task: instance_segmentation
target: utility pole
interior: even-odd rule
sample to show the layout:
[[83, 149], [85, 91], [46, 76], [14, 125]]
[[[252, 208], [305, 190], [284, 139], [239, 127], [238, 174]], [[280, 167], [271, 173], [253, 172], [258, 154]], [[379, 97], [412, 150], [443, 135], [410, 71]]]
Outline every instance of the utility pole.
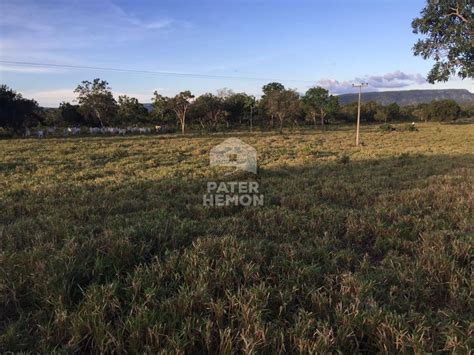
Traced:
[[359, 131], [360, 123], [361, 103], [361, 93], [362, 87], [364, 87], [368, 86], [368, 83], [360, 83], [358, 84], [352, 84], [353, 87], [357, 87], [359, 88], [358, 105], [357, 121], [356, 130], [356, 146], [360, 145], [359, 144]]

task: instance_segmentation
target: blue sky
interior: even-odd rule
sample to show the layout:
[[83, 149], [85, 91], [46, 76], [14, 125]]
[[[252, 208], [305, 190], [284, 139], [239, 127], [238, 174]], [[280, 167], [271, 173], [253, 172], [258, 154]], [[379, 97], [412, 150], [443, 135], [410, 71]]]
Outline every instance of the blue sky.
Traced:
[[[268, 78], [282, 83], [301, 92], [314, 85], [322, 85], [334, 93], [351, 92], [350, 84], [356, 80], [367, 80], [371, 90], [397, 90], [417, 88], [467, 88], [472, 90], [472, 81], [451, 80], [445, 84], [429, 85], [423, 80], [433, 63], [413, 56], [411, 48], [418, 37], [411, 32], [410, 21], [418, 15], [424, 4], [424, 0], [272, 0], [240, 0], [148, 1], [100, 0], [66, 1], [0, 0], [0, 59], [6, 61], [38, 62], [59, 64], [244, 77]], [[56, 106], [60, 101], [74, 99], [73, 89], [81, 81], [99, 77], [108, 81], [116, 94], [128, 94], [148, 103], [155, 89], [167, 96], [188, 88], [197, 95], [224, 87], [257, 95], [268, 80], [218, 79], [105, 71], [39, 67], [0, 63], [0, 81], [47, 106]]]

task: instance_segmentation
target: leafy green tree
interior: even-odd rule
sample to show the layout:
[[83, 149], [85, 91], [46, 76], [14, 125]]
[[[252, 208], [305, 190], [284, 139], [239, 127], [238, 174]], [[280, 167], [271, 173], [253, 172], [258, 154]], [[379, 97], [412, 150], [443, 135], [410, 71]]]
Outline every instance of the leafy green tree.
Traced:
[[237, 122], [241, 120], [238, 113], [232, 114], [231, 110], [233, 109], [232, 104], [232, 99], [236, 94], [230, 89], [227, 88], [217, 89], [217, 97], [221, 99], [221, 104], [223, 112], [222, 117], [225, 121], [227, 127], [229, 127]]
[[282, 90], [273, 90], [267, 94], [267, 107], [270, 114], [278, 119], [279, 123], [280, 132], [282, 132], [284, 122], [291, 117], [295, 117], [299, 114], [301, 106], [300, 105], [300, 99], [298, 94], [295, 90], [287, 89]]
[[170, 100], [169, 98], [162, 95], [157, 91], [154, 91], [154, 95], [152, 99], [152, 111], [151, 113], [154, 118], [159, 120], [161, 123], [165, 123], [167, 121], [167, 117], [172, 115], [169, 114], [173, 111], [170, 108]]
[[123, 124], [133, 123], [138, 122], [146, 122], [148, 116], [148, 112], [146, 108], [135, 98], [126, 95], [122, 95], [118, 97], [118, 123]]
[[262, 92], [263, 90], [264, 95], [268, 95], [270, 93], [274, 91], [283, 91], [285, 88], [283, 84], [276, 82], [272, 82], [267, 84], [262, 87]]
[[207, 127], [211, 130], [215, 130], [218, 124], [223, 121], [225, 114], [223, 102], [225, 101], [221, 97], [214, 95], [210, 93], [207, 93], [200, 96], [194, 101], [193, 106], [196, 111], [197, 111], [198, 119], [202, 127]]
[[191, 103], [191, 101], [194, 97], [189, 90], [178, 93], [175, 97], [169, 99], [169, 105], [170, 109], [174, 112], [178, 123], [181, 127], [181, 131], [184, 135], [185, 130], [186, 120], [186, 115], [188, 108]]
[[24, 129], [35, 125], [42, 121], [40, 109], [36, 101], [23, 98], [21, 94], [16, 92], [5, 85], [0, 85], [0, 126], [12, 128], [15, 132], [19, 133]]
[[[358, 104], [357, 102], [354, 102], [343, 105], [340, 109], [340, 117], [347, 122], [355, 122], [357, 115]], [[361, 107], [361, 115], [363, 112], [363, 104]]]
[[102, 127], [107, 124], [116, 116], [117, 110], [117, 105], [107, 81], [101, 80], [98, 78], [91, 81], [84, 81], [79, 85], [78, 85], [74, 91], [78, 95], [77, 100], [84, 115], [89, 115], [98, 121]]
[[375, 116], [379, 107], [379, 105], [374, 101], [369, 101], [367, 102], [362, 104], [361, 107], [361, 119], [366, 121], [367, 122], [372, 122], [375, 120]]
[[460, 106], [453, 100], [441, 100], [437, 101], [432, 101], [427, 107], [427, 115], [429, 120], [436, 121], [448, 121], [455, 120], [460, 117], [461, 110]]
[[329, 94], [328, 90], [321, 87], [314, 87], [309, 89], [308, 89], [304, 96], [302, 97], [303, 107], [306, 114], [313, 122], [315, 128], [316, 126], [316, 117], [319, 115], [322, 129], [324, 129], [325, 117], [330, 113], [334, 113], [338, 111], [339, 107], [338, 98], [334, 96]]
[[396, 120], [399, 118], [400, 118], [401, 113], [400, 106], [396, 103], [392, 103], [387, 106], [388, 114], [388, 120], [391, 121]]
[[427, 78], [430, 83], [434, 83], [438, 81], [447, 81], [450, 75], [457, 75], [462, 78], [474, 78], [474, 43], [472, 39], [474, 34], [473, 28], [472, 9], [472, 4], [470, 0], [428, 0], [425, 7], [421, 12], [421, 17], [414, 19], [412, 23], [413, 32], [417, 34], [421, 34], [425, 37], [417, 41], [413, 48], [415, 56], [421, 56], [425, 59], [432, 58], [436, 62], [429, 73]]
[[59, 114], [62, 121], [67, 125], [82, 125], [86, 123], [86, 118], [81, 112], [78, 105], [73, 105], [68, 102], [61, 102], [59, 106]]
[[60, 112], [58, 108], [43, 108], [41, 114], [43, 118], [43, 122], [42, 123], [46, 126], [52, 126], [61, 125], [65, 122], [62, 119]]
[[429, 117], [429, 104], [423, 103], [418, 105], [417, 105], [415, 109], [412, 111], [412, 115], [417, 118], [426, 122], [428, 121]]
[[232, 93], [232, 94], [224, 98], [223, 103], [224, 109], [226, 112], [226, 120], [228, 125], [237, 124], [242, 124], [243, 120], [249, 117], [250, 111], [250, 96], [244, 93]]
[[387, 107], [385, 106], [380, 105], [377, 109], [376, 114], [375, 112], [374, 119], [377, 121], [383, 122], [387, 122], [389, 121], [388, 116], [389, 116]]
[[255, 97], [256, 96], [250, 95], [246, 95], [245, 100], [245, 105], [244, 109], [249, 115], [250, 130], [252, 131], [253, 130], [254, 118], [255, 112], [258, 106], [258, 102]]
[[274, 128], [273, 127], [274, 125], [274, 119], [275, 117], [273, 113], [274, 111], [270, 109], [270, 96], [273, 94], [284, 91], [285, 87], [280, 83], [276, 82], [272, 82], [267, 84], [262, 87], [263, 94], [261, 98], [260, 103], [263, 112], [264, 112], [268, 114], [270, 118], [270, 127]]
[[[361, 120], [368, 122], [372, 122], [377, 119], [376, 116], [377, 112], [380, 110], [380, 106], [374, 101], [369, 101], [361, 104]], [[344, 119], [345, 121], [350, 122], [355, 122], [357, 117], [358, 106], [358, 102], [351, 102], [351, 103], [344, 105], [339, 109], [340, 117]]]
[[398, 119], [400, 116], [400, 107], [397, 103], [392, 103], [386, 106], [379, 105], [376, 110], [376, 112], [374, 116], [375, 120], [380, 121], [388, 122], [391, 121]]

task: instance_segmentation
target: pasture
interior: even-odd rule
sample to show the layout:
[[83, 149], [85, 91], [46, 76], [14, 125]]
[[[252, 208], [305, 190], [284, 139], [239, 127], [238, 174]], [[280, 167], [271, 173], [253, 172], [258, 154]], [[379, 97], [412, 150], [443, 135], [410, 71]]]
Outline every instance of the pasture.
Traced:
[[[11, 351], [104, 353], [109, 352], [244, 353], [378, 352], [468, 352], [472, 349], [473, 313], [472, 285], [474, 153], [474, 125], [429, 123], [418, 125], [419, 131], [407, 131], [404, 125], [394, 125], [398, 130], [384, 133], [378, 126], [361, 127], [362, 147], [354, 146], [354, 126], [328, 127], [327, 132], [309, 130], [201, 135], [167, 135], [0, 140], [0, 352]], [[235, 180], [236, 176], [224, 175], [221, 169], [209, 166], [209, 150], [228, 137], [237, 137], [256, 148], [258, 156], [258, 181], [265, 198], [264, 207], [204, 207], [202, 201], [208, 181]]]

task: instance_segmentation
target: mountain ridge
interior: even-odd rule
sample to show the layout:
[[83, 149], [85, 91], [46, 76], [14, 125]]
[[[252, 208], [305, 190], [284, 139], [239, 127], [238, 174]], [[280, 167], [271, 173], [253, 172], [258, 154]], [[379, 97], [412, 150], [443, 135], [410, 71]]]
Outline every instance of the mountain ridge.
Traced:
[[[425, 90], [412, 90], [392, 91], [362, 92], [361, 101], [363, 102], [374, 101], [382, 105], [386, 105], [394, 102], [401, 106], [415, 105], [423, 103], [429, 103], [434, 100], [439, 100], [450, 99], [454, 100], [460, 104], [474, 104], [474, 94], [466, 89], [429, 89]], [[342, 105], [358, 101], [358, 93], [338, 95], [339, 101]]]

